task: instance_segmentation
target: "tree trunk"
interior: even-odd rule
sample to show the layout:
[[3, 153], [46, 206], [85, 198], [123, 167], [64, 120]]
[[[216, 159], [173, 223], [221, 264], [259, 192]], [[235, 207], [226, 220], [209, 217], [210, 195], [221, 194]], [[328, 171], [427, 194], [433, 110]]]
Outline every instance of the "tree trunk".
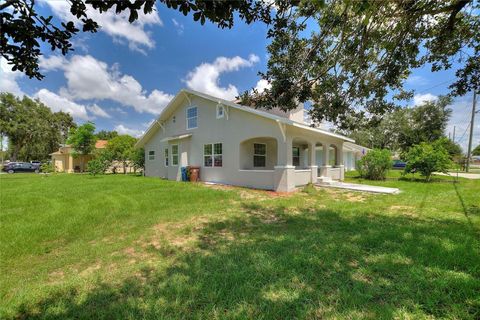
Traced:
[[12, 162], [16, 162], [17, 160], [20, 149], [20, 145], [16, 144], [15, 143], [12, 155], [12, 159], [11, 160]]
[[123, 168], [124, 174], [128, 173], [126, 171], [126, 163], [124, 160], [123, 164]]

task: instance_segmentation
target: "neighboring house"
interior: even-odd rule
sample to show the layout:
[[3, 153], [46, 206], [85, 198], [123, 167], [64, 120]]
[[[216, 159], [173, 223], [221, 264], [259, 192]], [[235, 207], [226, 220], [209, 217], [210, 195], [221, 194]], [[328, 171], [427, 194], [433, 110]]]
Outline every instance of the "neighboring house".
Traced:
[[[52, 159], [52, 163], [55, 167], [55, 171], [60, 172], [64, 172], [69, 173], [86, 171], [88, 162], [95, 156], [93, 154], [85, 155], [81, 155], [73, 156], [73, 148], [69, 145], [64, 145], [59, 148], [59, 150], [51, 154]], [[123, 164], [116, 162], [114, 162], [107, 172], [113, 172], [113, 168], [119, 173], [123, 173]], [[97, 140], [95, 144], [95, 149], [103, 149], [107, 147], [108, 141], [106, 140]], [[127, 168], [127, 172], [133, 172], [133, 167], [129, 166]]]
[[[145, 149], [145, 175], [177, 180], [181, 180], [181, 166], [201, 166], [200, 179], [203, 181], [288, 192], [296, 187], [319, 181], [344, 180], [344, 153], [356, 160], [359, 150], [350, 138], [304, 124], [304, 105], [290, 112], [283, 112], [277, 109], [264, 111], [241, 105], [188, 89], [182, 89], [172, 100], [137, 142], [136, 147]], [[347, 161], [349, 169], [354, 167], [353, 161]], [[344, 150], [345, 143], [349, 148]]]

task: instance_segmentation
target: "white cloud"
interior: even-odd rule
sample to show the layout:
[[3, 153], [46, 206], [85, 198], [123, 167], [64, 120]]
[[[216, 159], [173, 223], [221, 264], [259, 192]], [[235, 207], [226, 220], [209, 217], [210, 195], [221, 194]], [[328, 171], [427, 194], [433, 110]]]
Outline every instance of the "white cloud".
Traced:
[[115, 126], [114, 129], [116, 131], [121, 135], [123, 134], [127, 134], [135, 137], [139, 137], [144, 134], [144, 130], [135, 129], [129, 128], [125, 126], [122, 124]]
[[40, 68], [44, 71], [51, 71], [61, 69], [68, 63], [67, 59], [63, 56], [59, 55], [52, 55], [48, 57], [42, 56], [40, 56], [39, 60], [39, 64]]
[[414, 100], [414, 104], [415, 106], [420, 105], [426, 102], [434, 101], [438, 99], [438, 96], [428, 93], [424, 94], [415, 94], [413, 100]]
[[260, 93], [262, 93], [265, 89], [269, 89], [271, 88], [271, 84], [266, 80], [264, 79], [260, 79], [257, 83], [255, 87], [256, 90]]
[[[125, 11], [119, 14], [115, 14], [115, 8], [106, 12], [101, 13], [87, 4], [87, 15], [95, 21], [101, 26], [100, 30], [111, 36], [118, 42], [126, 41], [131, 49], [141, 51], [145, 48], [151, 49], [156, 45], [150, 33], [144, 29], [147, 26], [164, 25], [156, 10], [149, 14], [145, 14], [141, 8], [138, 12], [139, 18], [133, 23], [129, 23], [128, 19], [129, 15], [129, 10]], [[70, 13], [70, 4], [66, 1], [52, 1], [42, 0], [43, 3], [47, 4], [55, 14], [64, 21], [72, 21], [76, 22], [77, 27], [80, 25], [79, 20]]]
[[172, 22], [175, 28], [177, 29], [177, 33], [180, 35], [182, 35], [184, 31], [184, 26], [183, 24], [178, 22], [176, 19], [172, 18]]
[[416, 85], [425, 85], [429, 83], [428, 79], [427, 79], [424, 77], [416, 75], [411, 75], [407, 78], [406, 83], [413, 86]]
[[142, 87], [140, 83], [133, 77], [129, 75], [122, 75], [117, 64], [115, 64], [110, 67], [104, 62], [98, 60], [89, 55], [83, 56], [79, 55], [75, 55], [66, 63], [45, 63], [53, 68], [54, 67], [62, 69], [67, 80], [67, 87], [61, 89], [60, 94], [73, 100], [83, 100], [96, 99], [103, 100], [107, 99], [115, 101], [125, 106], [131, 106], [137, 111], [141, 113], [145, 112], [153, 114], [159, 114], [164, 107], [169, 103], [174, 96], [155, 89], [148, 94]]
[[87, 114], [87, 110], [85, 106], [74, 102], [65, 97], [60, 96], [46, 89], [40, 89], [33, 97], [37, 98], [47, 106], [54, 112], [62, 111], [71, 114], [73, 118], [84, 120], [90, 120]]
[[0, 92], [8, 92], [21, 97], [25, 94], [20, 88], [16, 80], [24, 75], [19, 71], [12, 71], [12, 66], [8, 64], [8, 61], [4, 58], [0, 56]]
[[111, 116], [104, 110], [96, 104], [94, 104], [90, 106], [87, 106], [87, 110], [95, 116], [106, 118], [111, 118]]
[[194, 70], [188, 73], [185, 82], [189, 88], [228, 100], [234, 99], [239, 94], [237, 89], [234, 85], [230, 84], [226, 87], [221, 87], [219, 83], [220, 74], [227, 72], [237, 71], [241, 68], [246, 67], [250, 67], [259, 61], [259, 57], [255, 55], [251, 54], [247, 60], [238, 56], [231, 58], [223, 57], [219, 57], [212, 63], [203, 63], [195, 68]]

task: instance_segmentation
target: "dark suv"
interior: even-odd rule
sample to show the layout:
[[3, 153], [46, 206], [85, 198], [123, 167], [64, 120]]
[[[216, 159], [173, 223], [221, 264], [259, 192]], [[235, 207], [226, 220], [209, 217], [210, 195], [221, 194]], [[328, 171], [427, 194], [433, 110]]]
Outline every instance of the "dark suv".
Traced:
[[3, 171], [7, 172], [8, 173], [29, 172], [39, 173], [40, 171], [40, 166], [36, 164], [29, 163], [23, 162], [12, 162], [7, 164], [3, 167]]

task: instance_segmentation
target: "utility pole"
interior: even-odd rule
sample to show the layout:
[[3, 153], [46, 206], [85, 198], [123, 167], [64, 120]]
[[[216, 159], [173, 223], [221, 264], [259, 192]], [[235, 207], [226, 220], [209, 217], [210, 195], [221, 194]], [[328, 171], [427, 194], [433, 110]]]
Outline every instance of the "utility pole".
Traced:
[[466, 168], [466, 172], [469, 172], [470, 161], [471, 155], [472, 142], [473, 138], [474, 121], [476, 110], [475, 112], [476, 104], [476, 93], [474, 90], [473, 99], [472, 110], [470, 126], [470, 131], [467, 156]]
[[453, 131], [453, 140], [451, 141], [455, 142], [455, 136], [456, 126], [454, 126]]

